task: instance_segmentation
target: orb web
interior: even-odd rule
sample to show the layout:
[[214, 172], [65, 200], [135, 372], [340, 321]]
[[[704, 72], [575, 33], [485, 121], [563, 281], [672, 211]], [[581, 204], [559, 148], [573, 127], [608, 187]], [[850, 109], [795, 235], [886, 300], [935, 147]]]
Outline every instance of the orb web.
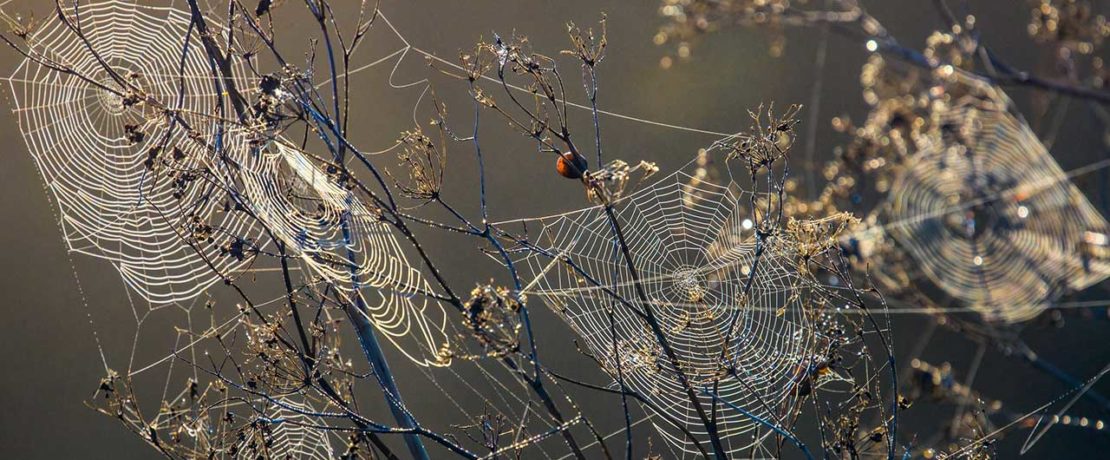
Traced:
[[447, 343], [446, 328], [447, 316], [441, 303], [427, 298], [431, 288], [419, 270], [413, 267], [407, 259], [392, 228], [383, 220], [377, 207], [364, 201], [306, 155], [278, 138], [260, 148], [250, 147], [244, 136], [232, 135], [233, 157], [241, 167], [238, 174], [242, 195], [251, 211], [266, 227], [308, 270], [339, 290], [349, 300], [365, 306], [364, 314], [406, 356], [421, 365], [445, 365], [449, 363], [440, 356], [439, 350]]
[[301, 460], [323, 460], [336, 458], [328, 432], [318, 427], [326, 426], [322, 418], [312, 415], [318, 412], [310, 405], [290, 396], [266, 404], [262, 423], [248, 433], [239, 445], [236, 458], [263, 458]]
[[1066, 292], [1083, 289], [1110, 276], [1110, 265], [1092, 256], [1092, 243], [1107, 232], [1106, 221], [1069, 179], [1026, 124], [1007, 111], [1005, 102], [968, 96], [941, 114], [940, 132], [911, 158], [910, 164], [891, 190], [885, 211], [891, 223], [886, 226], [895, 240], [907, 250], [932, 282], [954, 298], [981, 312], [986, 318], [1010, 322], [1029, 320], [1039, 314], [1052, 299]]
[[[214, 283], [242, 271], [255, 262], [253, 251], [269, 243], [256, 218], [319, 276], [365, 306], [364, 313], [405, 355], [424, 365], [438, 363], [437, 351], [444, 345], [446, 316], [438, 303], [429, 304], [425, 294], [431, 290], [418, 270], [409, 265], [394, 235], [374, 210], [344, 189], [301, 153], [276, 142], [261, 154], [249, 154], [248, 134], [242, 129], [225, 130], [212, 117], [227, 96], [216, 89], [208, 59], [185, 10], [134, 5], [121, 2], [102, 2], [80, 6], [80, 24], [87, 43], [60, 21], [53, 21], [28, 39], [34, 58], [25, 59], [10, 79], [22, 134], [47, 186], [58, 204], [63, 236], [70, 250], [110, 261], [130, 287], [154, 307], [189, 303]], [[231, 169], [194, 135], [201, 139], [215, 139], [240, 164]], [[240, 60], [231, 60], [238, 89], [249, 89]], [[163, 109], [175, 111], [177, 119], [164, 116]], [[247, 204], [252, 216], [234, 208]], [[349, 225], [339, 225], [342, 215]]]
[[[697, 179], [684, 169], [616, 203], [616, 219], [620, 223], [642, 286], [681, 368], [697, 389], [716, 387], [720, 398], [773, 423], [780, 411], [796, 402], [798, 391], [792, 380], [814, 354], [817, 346], [812, 325], [803, 309], [808, 287], [797, 278], [788, 249], [771, 237], [759, 259], [754, 280], [749, 277], [756, 255], [756, 243], [750, 215], [743, 207], [753, 197], [734, 182], [721, 186]], [[539, 229], [529, 240], [538, 249], [520, 263], [522, 272], [535, 278], [526, 292], [539, 296], [572, 327], [609, 374], [616, 378], [618, 364], [626, 385], [685, 426], [705, 446], [706, 432], [675, 375], [675, 364], [662, 351], [652, 331], [641, 318], [644, 306], [636, 294], [636, 280], [626, 265], [604, 209], [597, 207], [524, 222], [524, 226]], [[737, 453], [759, 443], [769, 431], [750, 417], [717, 405], [717, 427], [728, 452]], [[689, 454], [697, 453], [693, 440], [671, 424], [656, 418], [653, 423], [674, 449]], [[713, 406], [711, 395], [698, 398], [703, 407]], [[736, 377], [723, 375], [722, 368], [735, 367]], [[617, 301], [614, 293], [631, 305]]]
[[[221, 95], [214, 88], [206, 55], [195, 33], [189, 34], [190, 15], [184, 11], [114, 2], [82, 4], [79, 24], [89, 46], [60, 21], [52, 21], [27, 39], [33, 55], [72, 72], [60, 72], [29, 58], [24, 60], [9, 79], [22, 135], [48, 188], [58, 203], [64, 238], [70, 250], [104, 259], [114, 265], [128, 285], [155, 306], [192, 299], [226, 274], [246, 266], [250, 260], [225, 256], [220, 249], [228, 234], [247, 239], [258, 233], [248, 221], [221, 210], [227, 200], [217, 188], [205, 185], [195, 177], [207, 154], [203, 146], [190, 140], [185, 129], [142, 100], [154, 101], [178, 113], [195, 130], [208, 135], [215, 125], [204, 117], [215, 113]], [[182, 244], [185, 238], [192, 238], [194, 245]], [[191, 51], [183, 54], [186, 42]]]

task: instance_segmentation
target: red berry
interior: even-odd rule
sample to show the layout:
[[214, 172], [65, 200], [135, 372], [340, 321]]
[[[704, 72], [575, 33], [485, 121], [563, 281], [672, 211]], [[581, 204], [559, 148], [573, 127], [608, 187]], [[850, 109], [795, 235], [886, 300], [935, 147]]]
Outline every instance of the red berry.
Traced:
[[556, 169], [558, 173], [564, 177], [572, 179], [581, 179], [586, 171], [588, 164], [583, 156], [571, 152], [567, 152], [560, 155], [556, 163]]

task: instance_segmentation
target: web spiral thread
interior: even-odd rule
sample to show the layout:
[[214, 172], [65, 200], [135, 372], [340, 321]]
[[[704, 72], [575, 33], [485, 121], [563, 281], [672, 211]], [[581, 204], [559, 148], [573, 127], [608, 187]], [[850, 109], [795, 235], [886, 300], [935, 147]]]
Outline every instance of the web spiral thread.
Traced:
[[316, 414], [315, 409], [307, 403], [298, 401], [293, 398], [282, 398], [273, 403], [268, 403], [263, 423], [240, 443], [236, 458], [252, 459], [256, 458], [310, 460], [328, 460], [336, 458], [327, 430], [318, 429], [325, 424], [320, 418], [309, 414]]
[[[69, 71], [63, 73], [27, 58], [10, 78], [21, 132], [47, 186], [58, 204], [68, 249], [111, 261], [129, 286], [155, 306], [191, 300], [225, 275], [246, 266], [250, 260], [225, 256], [220, 247], [228, 235], [251, 239], [259, 234], [249, 221], [222, 210], [228, 199], [218, 188], [197, 183], [183, 188], [181, 180], [201, 165], [207, 154], [202, 146], [187, 139], [186, 131], [144, 104], [125, 101], [129, 89], [105, 71], [100, 59], [146, 97], [164, 104], [190, 120], [191, 128], [208, 135], [214, 124], [200, 116], [214, 114], [221, 95], [214, 89], [208, 61], [195, 32], [190, 35], [190, 15], [177, 9], [148, 7], [118, 2], [104, 2], [81, 5], [79, 24], [93, 52], [64, 24], [55, 20], [27, 40], [34, 55]], [[199, 221], [212, 228], [212, 236], [191, 247], [181, 242]], [[172, 167], [160, 169], [147, 162], [156, 154], [176, 158]], [[192, 51], [183, 55], [182, 48], [187, 43]]]
[[[697, 389], [716, 386], [720, 397], [762, 419], [774, 422], [779, 412], [797, 399], [794, 377], [816, 348], [811, 324], [803, 309], [806, 288], [797, 282], [792, 262], [779, 246], [769, 243], [759, 262], [748, 296], [744, 296], [756, 250], [750, 215], [744, 208], [752, 196], [734, 184], [716, 185], [698, 179], [683, 169], [617, 203], [616, 216], [626, 237], [639, 280], [682, 369]], [[530, 238], [536, 250], [519, 265], [534, 279], [527, 293], [538, 295], [572, 327], [611, 376], [617, 378], [619, 365], [627, 386], [655, 404], [661, 411], [685, 425], [705, 446], [706, 432], [676, 376], [674, 363], [661, 351], [658, 340], [641, 317], [647, 306], [636, 294], [636, 280], [625, 262], [604, 209], [600, 207], [524, 222], [525, 226], [540, 229]], [[717, 404], [718, 429], [729, 453], [737, 453], [760, 442], [769, 431], [747, 416]], [[656, 419], [655, 426], [674, 448], [687, 454], [697, 453], [693, 441], [670, 423]], [[723, 367], [734, 366], [736, 377], [721, 375]], [[699, 398], [703, 407], [712, 407], [710, 395]], [[619, 302], [613, 293], [631, 304]]]
[[1011, 322], [1029, 320], [1044, 310], [1046, 304], [1063, 293], [1083, 289], [1110, 276], [1110, 265], [1093, 255], [1092, 239], [1108, 231], [1105, 219], [1069, 179], [1026, 124], [1007, 111], [1005, 100], [969, 96], [941, 114], [941, 131], [929, 145], [915, 153], [907, 169], [891, 190], [886, 211], [891, 235], [918, 262], [921, 270], [948, 295], [980, 311], [986, 318]]
[[395, 230], [382, 220], [380, 210], [340, 184], [304, 153], [287, 145], [283, 139], [276, 139], [262, 148], [253, 148], [241, 141], [236, 159], [241, 168], [239, 178], [244, 196], [252, 213], [308, 268], [307, 272], [319, 276], [338, 289], [347, 300], [365, 307], [363, 312], [374, 325], [410, 359], [421, 365], [447, 365], [438, 352], [447, 342], [447, 316], [440, 302], [427, 298], [431, 288], [421, 273], [409, 263], [397, 239]]
[[[229, 111], [228, 97], [217, 88], [210, 63], [187, 11], [112, 1], [82, 5], [79, 16], [69, 17], [89, 43], [59, 20], [28, 39], [34, 58], [26, 59], [10, 79], [24, 139], [59, 207], [65, 241], [71, 250], [107, 260], [119, 271], [126, 284], [155, 306], [189, 302], [218, 281], [232, 278], [255, 261], [254, 252], [264, 249], [273, 235], [313, 273], [335, 287], [408, 357], [422, 365], [444, 365], [437, 352], [445, 343], [446, 316], [438, 302], [428, 300], [429, 287], [419, 271], [409, 264], [394, 233], [377, 211], [325, 173], [318, 163], [277, 138], [261, 148], [249, 141], [261, 135], [216, 122], [220, 102]], [[239, 59], [231, 59], [233, 78], [240, 90], [252, 89]]]

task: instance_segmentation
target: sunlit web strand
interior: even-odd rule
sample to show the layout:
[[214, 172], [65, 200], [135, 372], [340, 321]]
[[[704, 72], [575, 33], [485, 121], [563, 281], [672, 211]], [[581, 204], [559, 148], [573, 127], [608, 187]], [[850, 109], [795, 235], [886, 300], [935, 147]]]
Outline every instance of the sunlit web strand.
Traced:
[[[411, 44], [407, 38], [395, 27], [386, 14], [379, 9], [378, 14], [379, 18], [388, 25], [393, 33], [405, 46], [372, 63], [352, 69], [348, 74], [352, 75], [377, 65], [399, 55], [398, 60], [395, 64], [389, 77], [390, 85], [396, 88], [405, 88], [427, 83], [427, 78], [407, 83], [397, 84], [393, 82], [394, 75], [409, 51], [417, 53], [435, 61], [461, 71], [465, 70], [457, 64]], [[726, 133], [710, 130], [667, 123], [610, 111], [598, 109], [598, 113], [603, 115], [643, 124], [669, 129], [694, 133], [723, 137], [732, 136], [736, 133]], [[588, 111], [593, 109], [589, 106], [559, 99], [560, 104], [565, 102], [568, 106]], [[508, 87], [514, 90], [526, 93], [531, 93], [526, 89], [509, 83]], [[499, 80], [489, 76], [483, 75], [484, 80], [501, 84]], [[317, 89], [331, 82], [328, 78], [317, 85]]]
[[[240, 317], [236, 316], [232, 317], [213, 327], [209, 334], [194, 339], [183, 346], [175, 347], [174, 353], [167, 354], [147, 364], [140, 368], [128, 371], [128, 376], [135, 376], [168, 362], [177, 358], [177, 353], [187, 351], [191, 349], [207, 339], [211, 339], [215, 335], [222, 335], [235, 330], [243, 325]], [[285, 293], [268, 300], [254, 304], [255, 308], [262, 309], [271, 305], [285, 301], [289, 298]]]

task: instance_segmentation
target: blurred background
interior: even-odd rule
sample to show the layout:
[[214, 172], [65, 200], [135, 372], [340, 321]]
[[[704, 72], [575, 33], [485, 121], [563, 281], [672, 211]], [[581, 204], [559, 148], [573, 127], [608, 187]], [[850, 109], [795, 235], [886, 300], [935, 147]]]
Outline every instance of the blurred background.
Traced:
[[[65, 251], [56, 211], [20, 135], [14, 114], [0, 122], [3, 158], [0, 174], [0, 294], [0, 458], [155, 458], [157, 453], [110, 418], [87, 407], [104, 373], [97, 340], [115, 369], [165, 356], [173, 348], [173, 335], [157, 336], [185, 318], [185, 309], [166, 309], [144, 317], [109, 263]], [[767, 102], [809, 104], [817, 71], [814, 58], [820, 37], [814, 30], [786, 30], [784, 55], [773, 58], [766, 30], [731, 27], [694, 41], [690, 57], [661, 62], [674, 54], [673, 44], [655, 45], [652, 39], [662, 24], [658, 1], [590, 0], [472, 0], [468, 1], [382, 0], [381, 9], [400, 36], [379, 21], [354, 62], [370, 64], [409, 45], [452, 61], [479, 40], [516, 33], [528, 36], [535, 50], [552, 56], [567, 48], [566, 22], [593, 27], [603, 11], [607, 16], [609, 45], [600, 68], [600, 108], [635, 117], [723, 134], [748, 128], [747, 111]], [[425, 78], [464, 130], [470, 125], [465, 83], [444, 76], [412, 51], [352, 75], [351, 140], [365, 151], [384, 150], [414, 124], [414, 108], [424, 85], [393, 89]], [[545, 215], [584, 207], [581, 187], [554, 174], [550, 156], [538, 156], [532, 143], [504, 128], [490, 115], [483, 136], [489, 167], [490, 210], [492, 220]], [[1040, 356], [1084, 380], [1110, 360], [1105, 309], [1092, 316], [1063, 316], [1063, 324], [1035, 319], [1022, 332]], [[829, 126], [833, 116], [863, 117], [867, 111], [860, 94], [859, 73], [868, 53], [860, 43], [833, 35], [830, 39], [815, 133], [819, 164], [831, 157], [836, 146], [848, 140]], [[669, 173], [721, 136], [602, 116], [601, 123], [606, 156], [632, 162], [649, 159]], [[1013, 66], [1039, 70], [1047, 60], [1042, 49], [1028, 37], [1029, 4], [1015, 0], [979, 0], [967, 2], [986, 43]], [[987, 349], [977, 382], [980, 391], [1018, 411], [1028, 411], [1062, 394], [1068, 387], [996, 349]], [[1051, 152], [1065, 171], [1108, 156], [1104, 129], [1083, 102], [1070, 103]], [[927, 35], [944, 24], [930, 1], [872, 0], [863, 3], [905, 46], [921, 48]], [[572, 351], [574, 334], [537, 301], [532, 309], [543, 356], [549, 366], [602, 383], [606, 378], [590, 361]], [[504, 273], [473, 245], [428, 232], [425, 238], [456, 286], [469, 286], [495, 278], [504, 284]], [[1110, 448], [1110, 433], [1056, 427], [1026, 458], [1105, 458]], [[449, 161], [446, 193], [468, 215], [477, 215], [476, 169], [466, 146], [457, 146]], [[274, 11], [286, 56], [303, 57], [312, 28], [300, 2], [287, 1]], [[932, 363], [951, 362], [958, 375], [972, 360], [975, 345], [942, 330], [922, 354]], [[905, 414], [904, 433], [926, 432], [951, 417], [951, 410], [920, 403]], [[617, 427], [618, 401], [585, 393], [578, 402], [604, 427]], [[894, 320], [894, 342], [901, 361], [927, 318], [901, 315]], [[1110, 210], [1100, 198], [1107, 186], [1104, 176], [1095, 173], [1075, 181], [1106, 216]], [[51, 1], [3, 1], [4, 12], [45, 17], [51, 14]], [[1041, 107], [1033, 92], [1017, 89], [1008, 92], [1034, 127]], [[1014, 458], [1029, 430], [1017, 430], [996, 444], [1001, 458]], [[0, 75], [14, 70], [22, 57], [7, 47], [0, 48]], [[1083, 402], [1072, 412], [1110, 422], [1109, 413]], [[590, 127], [588, 111], [571, 112], [574, 126]], [[426, 404], [412, 395], [438, 388], [405, 388], [413, 405]], [[1106, 293], [1097, 286], [1077, 299], [1104, 298]], [[578, 85], [571, 85], [571, 101], [587, 102]], [[420, 124], [428, 120], [426, 100], [415, 115]], [[652, 434], [646, 423], [636, 429], [638, 441]], [[397, 162], [390, 153], [375, 158], [391, 168]], [[335, 1], [335, 8], [355, 8], [346, 1]], [[4, 104], [13, 109], [10, 92], [4, 91]], [[1095, 387], [1110, 393], [1110, 380]], [[794, 162], [796, 172], [814, 167]], [[150, 376], [153, 386], [166, 379]], [[809, 123], [808, 106], [801, 117]]]

